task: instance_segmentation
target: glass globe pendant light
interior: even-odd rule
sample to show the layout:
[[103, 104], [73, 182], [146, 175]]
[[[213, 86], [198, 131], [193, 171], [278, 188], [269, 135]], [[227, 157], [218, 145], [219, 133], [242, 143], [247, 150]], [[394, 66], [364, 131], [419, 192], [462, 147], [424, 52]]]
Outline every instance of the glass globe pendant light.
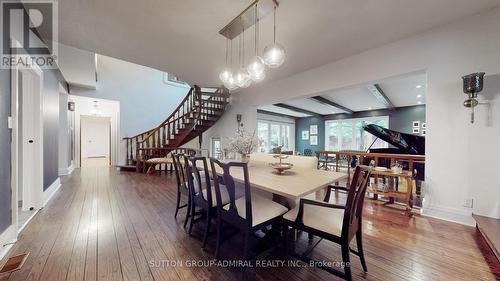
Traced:
[[259, 29], [259, 23], [258, 14], [257, 16], [258, 8], [256, 3], [255, 8], [255, 56], [251, 61], [247, 67], [247, 73], [248, 71], [250, 77], [252, 81], [258, 82], [262, 81], [265, 77], [265, 66], [263, 61], [261, 57], [258, 55], [259, 35], [260, 30]]
[[232, 41], [231, 39], [230, 48], [230, 63], [229, 67], [227, 67], [228, 72], [227, 76], [227, 80], [224, 82], [224, 86], [230, 91], [235, 90], [239, 87], [238, 86], [236, 83], [234, 75], [232, 73], [231, 69], [233, 65], [233, 61], [232, 57], [233, 51], [232, 45]]
[[239, 57], [240, 67], [239, 69], [234, 76], [237, 87], [246, 88], [250, 85], [252, 81], [247, 71], [244, 66], [244, 29], [241, 38], [240, 36]]
[[219, 77], [223, 84], [226, 84], [229, 80], [229, 79], [232, 75], [232, 74], [229, 67], [228, 66], [228, 41], [230, 41], [226, 39], [226, 60], [225, 67], [221, 73], [220, 72]]
[[280, 44], [276, 42], [276, 6], [274, 6], [274, 37], [273, 44], [266, 46], [264, 50], [263, 60], [266, 65], [271, 68], [276, 68], [282, 65], [285, 60], [286, 54], [284, 47]]

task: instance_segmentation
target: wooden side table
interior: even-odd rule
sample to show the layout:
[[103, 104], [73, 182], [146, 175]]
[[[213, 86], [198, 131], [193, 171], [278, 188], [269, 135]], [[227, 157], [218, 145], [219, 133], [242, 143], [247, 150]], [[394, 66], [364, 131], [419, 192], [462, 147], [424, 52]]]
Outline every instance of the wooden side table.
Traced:
[[382, 191], [377, 189], [370, 186], [366, 191], [374, 194], [374, 198], [377, 199], [377, 195], [379, 195], [390, 198], [398, 198], [403, 199], [406, 205], [405, 214], [410, 217], [412, 216], [413, 200], [413, 188], [414, 184], [413, 175], [410, 171], [404, 171], [401, 173], [396, 173], [389, 169], [385, 170], [377, 170], [373, 169], [371, 173], [375, 178], [375, 184], [378, 184], [378, 176], [391, 177], [398, 177], [406, 179], [407, 184], [407, 189], [404, 193], [396, 190], [386, 191]]

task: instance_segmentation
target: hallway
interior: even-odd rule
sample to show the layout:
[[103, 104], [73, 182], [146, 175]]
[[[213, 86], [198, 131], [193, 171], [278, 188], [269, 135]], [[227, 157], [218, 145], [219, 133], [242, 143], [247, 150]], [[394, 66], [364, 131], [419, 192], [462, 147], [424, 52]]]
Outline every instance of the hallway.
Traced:
[[[201, 227], [197, 227], [191, 238], [182, 227], [183, 210], [176, 221], [173, 216], [175, 197], [175, 179], [172, 175], [162, 176], [121, 172], [101, 167], [89, 167], [75, 170], [71, 176], [63, 179], [63, 186], [45, 208], [39, 212], [21, 234], [9, 256], [26, 252], [31, 253], [21, 270], [0, 276], [0, 280], [177, 280], [237, 280], [239, 276], [237, 270], [218, 267], [188, 267], [186, 262], [190, 260], [211, 261], [215, 239], [212, 235], [206, 252], [201, 250]], [[490, 268], [479, 248], [487, 247], [473, 228], [424, 217], [407, 218], [395, 210], [384, 208], [367, 201], [364, 224], [366, 253], [369, 273], [364, 277], [357, 257], [352, 259], [354, 280], [495, 280], [492, 270], [500, 277], [499, 269]], [[269, 267], [247, 270], [247, 280], [332, 280], [332, 276], [324, 271], [308, 268], [273, 268]], [[314, 250], [314, 255], [332, 261], [339, 260], [340, 250], [326, 241]], [[229, 243], [222, 248], [226, 249], [237, 247]], [[172, 262], [184, 262], [183, 266]], [[240, 251], [236, 248], [235, 252], [238, 256]], [[230, 254], [223, 252], [225, 258]]]

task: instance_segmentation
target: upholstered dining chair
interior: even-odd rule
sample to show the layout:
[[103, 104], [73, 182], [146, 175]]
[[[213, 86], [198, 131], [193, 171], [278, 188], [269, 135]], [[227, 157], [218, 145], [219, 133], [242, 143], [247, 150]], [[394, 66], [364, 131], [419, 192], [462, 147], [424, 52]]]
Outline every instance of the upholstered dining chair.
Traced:
[[[187, 174], [192, 176], [188, 177], [188, 185], [190, 189], [192, 207], [191, 205], [190, 225], [188, 233], [191, 234], [193, 226], [199, 219], [194, 219], [197, 214], [196, 207], [200, 208], [205, 217], [200, 217], [200, 219], [205, 218], [206, 220], [205, 228], [202, 245], [202, 249], [205, 249], [210, 230], [212, 219], [216, 215], [217, 207], [215, 189], [212, 184], [208, 170], [207, 157], [190, 157], [190, 163], [186, 163]], [[224, 205], [230, 202], [229, 195], [224, 189], [221, 193], [221, 204]], [[198, 168], [198, 163], [201, 163], [202, 168]]]
[[[211, 166], [211, 171], [213, 176], [217, 206], [217, 239], [215, 257], [219, 258], [222, 239], [222, 229], [223, 223], [227, 223], [243, 232], [244, 236], [244, 242], [243, 259], [246, 261], [250, 259], [249, 247], [250, 237], [253, 233], [270, 225], [281, 220], [283, 214], [287, 212], [287, 208], [271, 200], [251, 192], [248, 169], [247, 163], [232, 162], [227, 164], [221, 162], [214, 158], [210, 158]], [[239, 168], [243, 175], [243, 179], [244, 196], [238, 199], [236, 197], [237, 192], [234, 178], [231, 173]], [[224, 205], [223, 192], [225, 190], [229, 197], [229, 203]], [[217, 175], [217, 170], [222, 172], [222, 176]]]
[[[283, 220], [285, 224], [294, 228], [333, 242], [341, 246], [342, 257], [344, 266], [344, 273], [331, 267], [321, 266], [319, 267], [347, 280], [352, 280], [352, 275], [350, 267], [350, 252], [359, 256], [364, 271], [367, 272], [367, 268], [364, 256], [362, 241], [362, 220], [363, 204], [367, 186], [370, 176], [370, 168], [365, 166], [358, 166], [355, 171], [350, 187], [347, 194], [347, 201], [345, 205], [336, 205], [325, 202], [306, 199], [300, 199], [299, 205], [284, 215]], [[357, 247], [357, 251], [351, 250], [349, 245], [354, 236], [356, 237]], [[305, 255], [296, 257], [309, 263], [312, 260]], [[288, 231], [285, 227], [285, 245], [288, 240]]]
[[[187, 156], [184, 154], [173, 154], [172, 157], [177, 183], [177, 190], [176, 209], [174, 217], [176, 218], [179, 210], [183, 208], [187, 208], [184, 223], [184, 228], [186, 228], [190, 213], [191, 203], [191, 199], [188, 184], [188, 177], [187, 177], [185, 164], [187, 160]], [[187, 204], [180, 205], [183, 194], [187, 199]]]

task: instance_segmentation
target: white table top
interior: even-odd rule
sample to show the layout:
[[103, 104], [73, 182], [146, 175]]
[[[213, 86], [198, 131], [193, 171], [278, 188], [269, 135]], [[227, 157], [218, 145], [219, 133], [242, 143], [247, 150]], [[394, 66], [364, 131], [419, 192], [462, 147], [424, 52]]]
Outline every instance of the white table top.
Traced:
[[[251, 160], [248, 167], [249, 171], [249, 178], [251, 186], [275, 194], [291, 199], [298, 199], [322, 189], [330, 184], [347, 176], [347, 174], [330, 171], [319, 170], [310, 168], [294, 167], [286, 172], [284, 175], [277, 175], [274, 171], [267, 163], [258, 161]], [[236, 181], [240, 182], [244, 181], [242, 168], [237, 167], [231, 168], [231, 174]], [[218, 175], [222, 174], [222, 170], [217, 169]], [[208, 163], [209, 168], [210, 170], [210, 163]]]

